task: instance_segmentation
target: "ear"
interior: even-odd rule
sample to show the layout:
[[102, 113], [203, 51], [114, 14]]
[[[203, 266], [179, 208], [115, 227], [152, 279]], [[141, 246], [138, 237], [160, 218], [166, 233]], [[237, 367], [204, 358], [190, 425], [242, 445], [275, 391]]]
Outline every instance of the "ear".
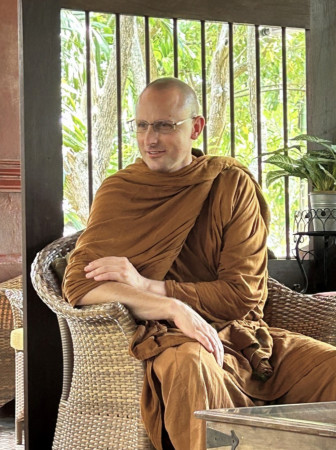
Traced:
[[196, 116], [193, 120], [193, 126], [191, 134], [191, 138], [192, 140], [196, 140], [202, 132], [205, 125], [205, 120], [203, 116], [199, 115], [200, 116]]

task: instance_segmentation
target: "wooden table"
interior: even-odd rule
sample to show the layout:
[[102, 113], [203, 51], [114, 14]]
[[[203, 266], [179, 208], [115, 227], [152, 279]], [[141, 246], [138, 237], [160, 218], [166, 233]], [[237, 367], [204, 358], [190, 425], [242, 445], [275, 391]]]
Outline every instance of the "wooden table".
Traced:
[[232, 449], [245, 450], [292, 450], [297, 448], [307, 450], [336, 450], [336, 401], [331, 402], [284, 405], [261, 406], [201, 411], [194, 412], [197, 417], [207, 421], [207, 449], [224, 449], [228, 447]]

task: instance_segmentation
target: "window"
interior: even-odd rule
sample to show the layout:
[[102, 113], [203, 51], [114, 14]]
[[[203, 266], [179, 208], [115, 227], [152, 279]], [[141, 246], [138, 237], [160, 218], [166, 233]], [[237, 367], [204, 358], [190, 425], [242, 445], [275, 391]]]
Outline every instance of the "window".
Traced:
[[61, 15], [62, 31], [62, 108], [64, 171], [64, 217], [66, 233], [85, 227], [92, 197], [104, 178], [132, 162], [138, 155], [136, 143], [127, 127], [127, 121], [134, 116], [136, 98], [149, 81], [162, 76], [177, 76], [192, 86], [198, 95], [207, 124], [204, 134], [195, 145], [208, 154], [233, 156], [249, 167], [262, 186], [273, 213], [269, 245], [278, 257], [291, 257], [294, 210], [306, 208], [307, 188], [304, 182], [293, 180], [281, 180], [267, 188], [264, 181], [268, 166], [263, 164], [261, 155], [281, 147], [291, 138], [306, 131], [305, 30], [299, 29], [201, 21], [166, 19], [63, 10]]

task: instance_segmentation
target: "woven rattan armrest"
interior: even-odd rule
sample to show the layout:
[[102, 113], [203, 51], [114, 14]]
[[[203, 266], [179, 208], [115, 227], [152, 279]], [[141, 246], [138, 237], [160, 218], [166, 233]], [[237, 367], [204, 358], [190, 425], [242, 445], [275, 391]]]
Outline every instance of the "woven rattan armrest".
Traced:
[[60, 283], [55, 273], [51, 268], [51, 264], [56, 258], [64, 256], [73, 249], [81, 231], [71, 236], [60, 238], [51, 243], [38, 253], [32, 265], [31, 272], [31, 276], [32, 284], [42, 300], [56, 313], [59, 318], [69, 319], [74, 318], [81, 320], [93, 321], [105, 319], [120, 322], [129, 333], [133, 333], [136, 327], [134, 319], [125, 306], [117, 302], [113, 302], [96, 305], [83, 306], [79, 308], [73, 307], [62, 299]]
[[[78, 307], [73, 307], [60, 296], [50, 291], [46, 292], [43, 290], [38, 290], [39, 295], [44, 302], [59, 316], [68, 319], [75, 318], [79, 320], [92, 321], [105, 319], [108, 320], [118, 321], [122, 320], [125, 325], [130, 326], [134, 331], [135, 327], [135, 322], [131, 314], [125, 306], [118, 302], [111, 302], [93, 305], [90, 305]], [[36, 290], [37, 288], [36, 284], [33, 279], [33, 284]]]
[[281, 328], [300, 333], [331, 344], [336, 346], [336, 296], [308, 295], [295, 292], [270, 277], [268, 280], [268, 298], [264, 313], [264, 319], [270, 326]]

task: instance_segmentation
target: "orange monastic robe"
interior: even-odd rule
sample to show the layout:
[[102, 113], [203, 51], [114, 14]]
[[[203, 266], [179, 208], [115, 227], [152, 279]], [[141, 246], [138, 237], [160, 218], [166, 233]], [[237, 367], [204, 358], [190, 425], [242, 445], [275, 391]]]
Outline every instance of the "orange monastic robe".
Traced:
[[[141, 160], [105, 180], [95, 198], [87, 228], [78, 241], [67, 268], [64, 280], [64, 295], [73, 305], [98, 283], [85, 278], [83, 267], [94, 259], [106, 256], [126, 256], [143, 276], [153, 279], [165, 280], [168, 296], [177, 298], [189, 304], [217, 329], [225, 350], [224, 368], [219, 368], [212, 355], [208, 354], [200, 345], [166, 323], [150, 322], [140, 324], [129, 349], [134, 356], [147, 362], [142, 401], [142, 413], [146, 428], [156, 448], [204, 449], [204, 425], [192, 417], [192, 411], [199, 409], [251, 405], [255, 401], [273, 401], [284, 396], [316, 366], [332, 360], [336, 370], [335, 348], [293, 333], [270, 328], [262, 321], [264, 304], [267, 297], [267, 262], [266, 241], [268, 221], [268, 210], [259, 188], [249, 172], [232, 158], [201, 156], [193, 159], [191, 164], [176, 172], [163, 174], [150, 171]], [[333, 393], [336, 401], [336, 386], [334, 382]]]

